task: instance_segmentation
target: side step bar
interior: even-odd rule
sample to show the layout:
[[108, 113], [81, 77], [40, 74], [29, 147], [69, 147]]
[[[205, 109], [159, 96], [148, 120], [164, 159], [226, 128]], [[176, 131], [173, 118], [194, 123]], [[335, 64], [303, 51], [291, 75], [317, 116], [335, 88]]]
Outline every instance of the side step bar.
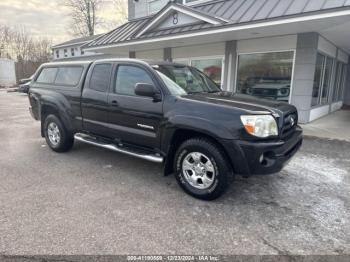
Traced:
[[146, 160], [157, 163], [162, 163], [164, 159], [163, 158], [163, 157], [151, 154], [142, 153], [138, 152], [135, 152], [129, 149], [121, 147], [117, 145], [100, 141], [99, 141], [93, 137], [86, 134], [78, 133], [74, 135], [75, 139], [81, 142], [104, 148], [117, 152], [132, 156]]

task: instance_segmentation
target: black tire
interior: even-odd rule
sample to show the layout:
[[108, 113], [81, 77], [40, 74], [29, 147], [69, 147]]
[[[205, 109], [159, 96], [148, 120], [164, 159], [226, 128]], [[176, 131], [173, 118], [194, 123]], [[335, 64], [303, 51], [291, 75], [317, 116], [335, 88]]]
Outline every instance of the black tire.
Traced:
[[[219, 197], [224, 193], [228, 186], [228, 178], [232, 173], [232, 169], [227, 160], [224, 153], [215, 143], [208, 139], [204, 138], [194, 138], [186, 141], [178, 148], [175, 157], [174, 165], [175, 175], [178, 183], [185, 192], [196, 198], [204, 200], [213, 200]], [[193, 153], [198, 156], [198, 152], [202, 159], [204, 155], [204, 160], [209, 159], [215, 172], [212, 178], [212, 184], [206, 188], [197, 188], [191, 184], [186, 177], [186, 174], [188, 178], [188, 171], [183, 171], [183, 163], [185, 159], [187, 160], [191, 159], [191, 154]], [[198, 180], [197, 187], [201, 183], [205, 186], [200, 177]], [[197, 173], [190, 171], [190, 173], [198, 175]], [[206, 170], [205, 172], [201, 174], [207, 174]], [[193, 183], [197, 183], [192, 181]]]
[[[44, 132], [46, 141], [49, 146], [53, 151], [58, 152], [65, 152], [69, 151], [72, 147], [74, 143], [74, 139], [73, 134], [69, 133], [61, 121], [58, 117], [52, 114], [48, 115], [47, 115], [44, 121]], [[58, 134], [59, 138], [59, 142], [55, 143], [50, 140], [49, 135], [49, 126], [51, 126], [51, 124], [56, 125], [58, 128], [59, 132]]]

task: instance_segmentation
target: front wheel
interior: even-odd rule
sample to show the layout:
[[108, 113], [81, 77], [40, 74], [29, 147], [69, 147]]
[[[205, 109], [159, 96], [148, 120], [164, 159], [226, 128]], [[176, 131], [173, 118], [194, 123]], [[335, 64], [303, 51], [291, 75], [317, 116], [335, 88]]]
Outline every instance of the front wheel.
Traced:
[[74, 143], [74, 139], [73, 135], [68, 132], [58, 117], [54, 115], [49, 115], [45, 118], [44, 125], [44, 132], [46, 141], [50, 148], [56, 152], [65, 152], [71, 149]]
[[175, 162], [176, 178], [179, 184], [185, 192], [197, 198], [205, 200], [213, 200], [221, 196], [225, 191], [228, 185], [228, 176], [233, 172], [225, 157], [224, 152], [214, 143], [207, 139], [197, 138], [185, 141], [177, 150]]

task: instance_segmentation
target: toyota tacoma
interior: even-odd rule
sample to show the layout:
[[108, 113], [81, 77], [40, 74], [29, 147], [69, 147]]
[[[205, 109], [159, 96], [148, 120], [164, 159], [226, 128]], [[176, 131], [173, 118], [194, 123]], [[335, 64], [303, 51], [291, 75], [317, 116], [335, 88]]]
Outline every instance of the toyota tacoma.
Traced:
[[74, 141], [83, 142], [157, 163], [163, 163], [165, 175], [173, 174], [184, 191], [197, 198], [211, 200], [221, 196], [227, 187], [230, 175], [239, 174], [245, 176], [271, 174], [280, 171], [298, 150], [302, 143], [302, 130], [298, 125], [298, 114], [295, 107], [285, 102], [259, 99], [246, 95], [241, 95], [222, 91], [213, 81], [200, 71], [190, 66], [167, 62], [148, 62], [132, 59], [112, 59], [89, 62], [65, 62], [44, 64], [38, 70], [30, 84], [29, 96], [31, 113], [34, 118], [41, 121], [41, 134], [51, 149], [57, 152], [65, 152], [72, 148]]

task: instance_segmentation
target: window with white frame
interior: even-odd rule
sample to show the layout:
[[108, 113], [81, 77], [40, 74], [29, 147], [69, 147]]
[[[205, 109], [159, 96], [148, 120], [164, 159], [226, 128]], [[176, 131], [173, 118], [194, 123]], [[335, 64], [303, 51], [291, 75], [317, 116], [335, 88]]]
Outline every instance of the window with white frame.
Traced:
[[339, 101], [343, 100], [344, 96], [346, 83], [347, 75], [347, 65], [345, 64], [343, 64], [343, 75], [342, 82], [338, 96], [338, 101]]
[[345, 84], [345, 83], [347, 68], [346, 64], [343, 63], [339, 61], [337, 61], [335, 76], [334, 81], [334, 86], [332, 98], [332, 102], [337, 102], [342, 100], [343, 99], [343, 95]]
[[238, 62], [236, 92], [241, 94], [245, 94], [267, 99], [274, 99], [288, 102], [291, 91], [291, 83], [294, 61], [294, 51], [285, 51], [281, 52], [257, 53], [243, 54], [239, 54], [238, 58]]
[[326, 57], [326, 59], [324, 67], [324, 72], [323, 79], [322, 90], [320, 93], [320, 104], [327, 104], [329, 101], [330, 91], [332, 87], [332, 81], [331, 83], [332, 78], [332, 74], [334, 65], [334, 59], [330, 57]]
[[327, 104], [329, 101], [330, 91], [333, 87], [332, 82], [332, 75], [334, 63], [334, 59], [325, 55], [318, 53], [316, 63], [312, 95], [311, 106], [315, 106]]

